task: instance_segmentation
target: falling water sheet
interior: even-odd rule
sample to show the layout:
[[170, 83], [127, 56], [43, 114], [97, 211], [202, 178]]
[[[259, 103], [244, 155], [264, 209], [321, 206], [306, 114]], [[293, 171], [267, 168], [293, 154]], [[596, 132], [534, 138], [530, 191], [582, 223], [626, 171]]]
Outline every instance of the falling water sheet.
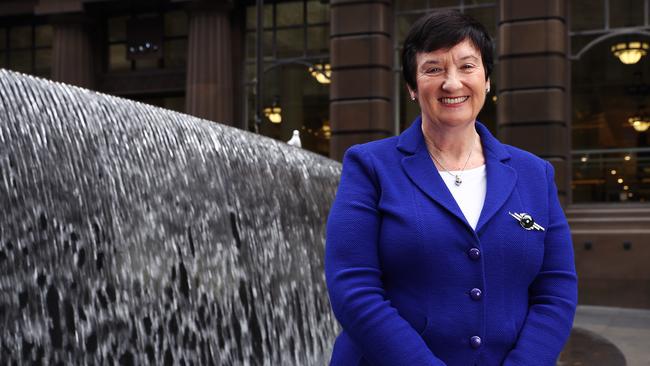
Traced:
[[240, 130], [190, 116], [0, 69], [0, 256], [0, 359], [7, 363], [90, 364], [326, 365], [337, 326], [329, 308], [323, 274], [324, 229], [326, 217], [339, 179], [340, 164], [298, 148]]

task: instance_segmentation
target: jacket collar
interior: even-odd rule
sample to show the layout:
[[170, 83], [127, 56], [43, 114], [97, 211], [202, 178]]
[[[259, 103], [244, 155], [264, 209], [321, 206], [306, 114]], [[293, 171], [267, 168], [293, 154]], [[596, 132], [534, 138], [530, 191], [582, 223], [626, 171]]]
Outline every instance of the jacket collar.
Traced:
[[[397, 149], [405, 154], [401, 162], [403, 169], [416, 186], [432, 199], [464, 223], [471, 229], [455, 200], [437, 171], [428, 153], [421, 128], [421, 117], [419, 117], [399, 137]], [[475, 125], [483, 146], [483, 150], [486, 163], [487, 185], [486, 197], [480, 217], [476, 227], [476, 233], [480, 233], [481, 229], [497, 212], [503, 205], [513, 191], [517, 178], [517, 173], [508, 163], [511, 157], [506, 149], [489, 131], [484, 125], [477, 121]]]

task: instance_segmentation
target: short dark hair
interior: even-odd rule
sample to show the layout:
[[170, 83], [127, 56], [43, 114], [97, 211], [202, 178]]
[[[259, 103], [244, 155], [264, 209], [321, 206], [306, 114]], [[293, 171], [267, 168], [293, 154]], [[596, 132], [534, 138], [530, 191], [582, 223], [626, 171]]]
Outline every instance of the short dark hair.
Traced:
[[493, 70], [493, 59], [494, 45], [485, 27], [479, 22], [470, 16], [455, 10], [441, 10], [428, 13], [417, 20], [410, 29], [404, 41], [402, 52], [402, 64], [403, 76], [408, 86], [413, 90], [417, 90], [417, 84], [415, 78], [417, 53], [430, 52], [441, 49], [449, 49], [468, 38], [480, 52], [487, 80]]

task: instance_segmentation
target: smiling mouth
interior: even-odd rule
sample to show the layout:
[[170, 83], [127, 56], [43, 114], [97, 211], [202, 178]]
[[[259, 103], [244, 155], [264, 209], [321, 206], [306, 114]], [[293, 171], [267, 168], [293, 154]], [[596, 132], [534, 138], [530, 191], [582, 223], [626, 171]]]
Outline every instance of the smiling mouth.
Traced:
[[449, 105], [458, 104], [462, 103], [469, 99], [469, 96], [464, 96], [462, 97], [449, 98], [447, 97], [439, 98], [438, 100], [443, 104]]

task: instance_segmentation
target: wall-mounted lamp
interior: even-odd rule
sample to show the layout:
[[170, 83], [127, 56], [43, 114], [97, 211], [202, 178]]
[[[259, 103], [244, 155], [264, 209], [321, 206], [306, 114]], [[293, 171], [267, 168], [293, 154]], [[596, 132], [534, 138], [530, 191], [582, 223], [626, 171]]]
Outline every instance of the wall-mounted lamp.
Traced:
[[266, 117], [273, 123], [278, 124], [282, 122], [281, 109], [282, 108], [278, 106], [277, 98], [273, 103], [271, 107], [267, 107], [263, 109], [263, 112]]
[[328, 62], [323, 64], [315, 64], [311, 67], [309, 67], [309, 72], [319, 83], [324, 84], [330, 84], [331, 80], [330, 81], [331, 75], [331, 66]]
[[636, 64], [642, 57], [646, 55], [650, 47], [647, 42], [633, 41], [628, 42], [624, 42], [616, 44], [611, 47], [611, 51], [622, 63], [627, 64]]

